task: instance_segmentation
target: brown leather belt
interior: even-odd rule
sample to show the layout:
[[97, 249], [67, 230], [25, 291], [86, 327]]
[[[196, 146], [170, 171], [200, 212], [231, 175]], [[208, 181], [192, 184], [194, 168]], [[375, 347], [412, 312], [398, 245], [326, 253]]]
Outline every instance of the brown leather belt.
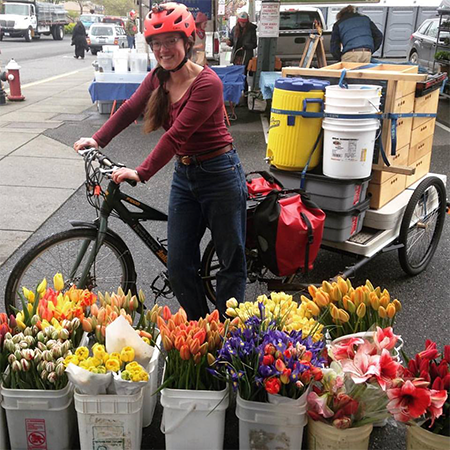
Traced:
[[362, 51], [371, 51], [369, 52], [373, 51], [369, 48], [354, 48], [356, 49], [349, 50], [349, 52]]
[[208, 160], [221, 155], [230, 151], [234, 148], [232, 144], [229, 144], [224, 147], [195, 155], [176, 155], [177, 160], [182, 164], [188, 166], [192, 164]]

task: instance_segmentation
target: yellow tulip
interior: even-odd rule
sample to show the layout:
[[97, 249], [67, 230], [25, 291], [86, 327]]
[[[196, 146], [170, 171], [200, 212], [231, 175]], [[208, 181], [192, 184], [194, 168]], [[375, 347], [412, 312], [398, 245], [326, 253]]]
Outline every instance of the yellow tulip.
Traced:
[[338, 285], [336, 284], [333, 288], [331, 293], [330, 294], [331, 300], [335, 302], [338, 302], [342, 300], [343, 296], [343, 294]]
[[237, 308], [239, 306], [238, 301], [234, 298], [230, 298], [226, 303], [227, 308]]
[[348, 293], [349, 287], [346, 282], [342, 277], [338, 277], [338, 281], [337, 281], [339, 289], [343, 296], [344, 295]]
[[109, 358], [107, 362], [106, 360], [105, 366], [107, 371], [113, 372], [117, 372], [120, 370], [121, 364], [120, 360], [113, 358]]
[[397, 313], [401, 311], [402, 310], [402, 306], [400, 301], [396, 299], [394, 299], [393, 304], [395, 308]]
[[377, 311], [380, 305], [380, 301], [376, 295], [374, 294], [376, 293], [371, 292], [369, 296], [372, 309], [376, 311]]
[[64, 281], [63, 277], [61, 273], [57, 273], [53, 278], [53, 284], [56, 291], [62, 291], [64, 288]]
[[348, 322], [350, 320], [350, 316], [349, 315], [346, 311], [342, 309], [338, 309], [339, 315], [339, 320], [343, 322], [344, 323]]
[[322, 290], [327, 293], [330, 293], [332, 290], [332, 286], [328, 281], [324, 280], [322, 283]]
[[332, 302], [330, 305], [330, 312], [333, 319], [339, 319], [339, 310]]
[[324, 308], [328, 306], [329, 302], [328, 298], [323, 292], [319, 291], [316, 293], [316, 297], [314, 299], [315, 302], [319, 307]]
[[24, 287], [23, 288], [23, 293], [25, 297], [30, 303], [34, 303], [35, 297], [35, 296], [34, 292], [31, 291]]
[[135, 356], [135, 352], [133, 348], [129, 346], [127, 346], [122, 349], [120, 354], [122, 363], [123, 362], [130, 362], [134, 360]]
[[347, 309], [351, 314], [355, 313], [356, 309], [356, 307], [354, 303], [350, 300], [348, 300], [347, 305]]
[[40, 284], [39, 284], [37, 288], [37, 292], [40, 294], [43, 294], [45, 292], [47, 285], [47, 281], [45, 277]]
[[320, 309], [317, 305], [317, 304], [311, 301], [307, 303], [307, 306], [309, 311], [315, 316], [316, 316], [320, 315]]
[[396, 312], [395, 306], [391, 303], [389, 303], [386, 308], [386, 312], [388, 317], [391, 319], [395, 316]]
[[231, 308], [227, 308], [225, 313], [226, 313], [227, 316], [232, 317], [236, 317], [238, 314], [236, 310], [236, 309]]
[[366, 280], [366, 282], [365, 286], [367, 286], [370, 291], [374, 291], [374, 288], [372, 284], [369, 280]]
[[387, 316], [386, 309], [382, 306], [380, 306], [378, 310], [378, 314], [380, 318], [386, 318]]
[[95, 358], [96, 358], [99, 360], [103, 361], [106, 351], [104, 346], [102, 345], [97, 345], [92, 348], [92, 352]]
[[318, 290], [316, 286], [312, 285], [309, 285], [308, 287], [308, 291], [312, 298], [314, 299], [316, 294]]
[[363, 318], [365, 316], [366, 312], [366, 307], [365, 303], [361, 303], [358, 307], [356, 311], [356, 313], [359, 318]]
[[75, 356], [77, 356], [80, 362], [88, 358], [89, 354], [89, 351], [87, 347], [78, 347], [75, 351]]

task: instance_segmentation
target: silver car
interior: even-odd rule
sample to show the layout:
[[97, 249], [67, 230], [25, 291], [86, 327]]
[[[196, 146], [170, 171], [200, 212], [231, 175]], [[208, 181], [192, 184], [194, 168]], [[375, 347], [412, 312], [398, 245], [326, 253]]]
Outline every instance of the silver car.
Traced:
[[437, 48], [437, 40], [439, 25], [439, 18], [426, 19], [411, 36], [407, 54], [408, 60], [412, 63], [417, 64], [432, 71], [436, 52], [444, 46], [448, 46], [449, 44], [450, 33], [447, 31], [441, 31], [439, 35], [439, 48]]
[[125, 31], [121, 26], [114, 24], [93, 24], [89, 30], [88, 39], [88, 44], [93, 55], [96, 55], [98, 51], [101, 51], [103, 45], [116, 45], [120, 48], [124, 48], [128, 47], [127, 37]]

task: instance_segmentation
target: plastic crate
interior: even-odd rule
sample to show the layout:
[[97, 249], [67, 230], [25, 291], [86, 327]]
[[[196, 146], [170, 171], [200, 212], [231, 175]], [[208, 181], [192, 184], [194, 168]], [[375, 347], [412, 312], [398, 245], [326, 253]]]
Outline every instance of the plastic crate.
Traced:
[[157, 389], [158, 383], [158, 372], [159, 360], [161, 344], [161, 335], [159, 335], [157, 339], [151, 359], [147, 368], [147, 371], [149, 375], [149, 381], [147, 385], [143, 390], [144, 397], [143, 404], [143, 427], [146, 427], [150, 425], [152, 421], [157, 401], [157, 394], [153, 395]]
[[[348, 179], [344, 180], [331, 178], [322, 174], [312, 173], [306, 173], [305, 178], [305, 184], [304, 188], [310, 196], [311, 200], [317, 204], [321, 209], [331, 211], [344, 211], [352, 208], [366, 199], [370, 177], [359, 179]], [[300, 188], [301, 172], [295, 171], [283, 171], [271, 166], [270, 171], [287, 189], [296, 189]]]

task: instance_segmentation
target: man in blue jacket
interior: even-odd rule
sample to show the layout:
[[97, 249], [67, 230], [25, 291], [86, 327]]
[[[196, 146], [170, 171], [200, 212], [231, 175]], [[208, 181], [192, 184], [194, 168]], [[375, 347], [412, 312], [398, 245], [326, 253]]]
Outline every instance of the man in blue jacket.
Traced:
[[340, 10], [336, 17], [337, 20], [333, 27], [330, 46], [331, 46], [331, 52], [335, 58], [344, 62], [356, 62], [369, 63], [372, 55], [381, 46], [383, 38], [383, 34], [367, 16], [357, 13], [352, 5], [350, 5]]

